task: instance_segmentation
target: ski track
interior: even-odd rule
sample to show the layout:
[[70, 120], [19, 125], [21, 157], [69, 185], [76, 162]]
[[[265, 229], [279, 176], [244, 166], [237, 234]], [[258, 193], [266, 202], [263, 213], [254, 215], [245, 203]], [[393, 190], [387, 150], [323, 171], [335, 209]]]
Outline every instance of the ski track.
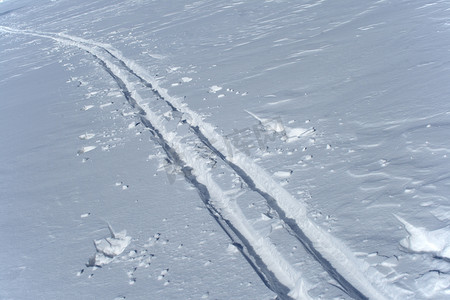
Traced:
[[306, 250], [341, 286], [348, 295], [356, 299], [405, 299], [410, 295], [407, 291], [390, 284], [383, 275], [370, 268], [368, 263], [356, 257], [341, 241], [322, 229], [307, 217], [305, 204], [292, 196], [265, 171], [249, 157], [239, 151], [224, 137], [219, 134], [211, 124], [204, 122], [201, 116], [189, 108], [180, 99], [171, 97], [165, 89], [160, 87], [154, 78], [133, 61], [126, 58], [113, 46], [59, 33], [47, 33], [25, 30], [21, 30], [0, 26], [0, 32], [15, 34], [22, 34], [51, 39], [64, 45], [76, 47], [88, 52], [99, 61], [102, 66], [113, 78], [130, 104], [139, 111], [141, 120], [153, 133], [155, 141], [161, 145], [170, 159], [180, 167], [187, 181], [196, 187], [207, 209], [244, 256], [266, 285], [282, 299], [311, 299], [307, 291], [312, 287], [297, 269], [287, 262], [268, 238], [262, 236], [252, 227], [234, 200], [214, 181], [208, 166], [208, 161], [199, 155], [193, 147], [182, 142], [182, 138], [175, 133], [168, 131], [164, 124], [164, 118], [151, 110], [138, 93], [134, 82], [127, 80], [130, 74], [152, 91], [157, 98], [163, 100], [173, 111], [180, 112], [183, 116], [183, 122], [187, 123], [200, 141], [240, 176], [252, 190], [260, 194], [277, 213], [287, 230], [302, 243]]

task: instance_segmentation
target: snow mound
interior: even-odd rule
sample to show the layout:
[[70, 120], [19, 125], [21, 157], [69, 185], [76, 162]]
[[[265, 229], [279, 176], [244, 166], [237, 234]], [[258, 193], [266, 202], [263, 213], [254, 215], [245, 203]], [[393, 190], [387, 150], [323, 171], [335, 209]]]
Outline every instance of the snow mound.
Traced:
[[110, 237], [98, 240], [94, 240], [94, 245], [96, 249], [95, 255], [89, 259], [87, 266], [102, 266], [109, 263], [113, 261], [115, 257], [119, 255], [127, 248], [131, 241], [131, 237], [126, 235], [126, 230], [120, 231], [122, 232], [115, 233], [110, 225], [108, 225], [109, 230], [111, 235]]
[[409, 235], [409, 236], [399, 242], [404, 247], [414, 252], [423, 253], [430, 253], [435, 256], [450, 259], [450, 231], [448, 226], [443, 228], [438, 229], [433, 231], [429, 231], [424, 228], [420, 227], [416, 227], [409, 223], [401, 217], [394, 215], [404, 226]]

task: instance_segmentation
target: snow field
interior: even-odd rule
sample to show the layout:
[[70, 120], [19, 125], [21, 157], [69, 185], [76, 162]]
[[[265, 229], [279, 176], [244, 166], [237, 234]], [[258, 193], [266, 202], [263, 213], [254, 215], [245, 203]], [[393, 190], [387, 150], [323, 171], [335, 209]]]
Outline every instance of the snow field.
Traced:
[[[448, 294], [447, 238], [446, 173], [448, 110], [442, 96], [446, 90], [443, 78], [446, 56], [443, 50], [445, 28], [440, 11], [445, 11], [445, 2], [392, 4], [387, 2], [333, 4], [325, 0], [306, 4], [285, 1], [268, 1], [259, 6], [238, 2], [230, 4], [208, 1], [184, 6], [184, 13], [165, 5], [155, 5], [155, 20], [139, 23], [128, 20], [108, 26], [110, 21], [126, 15], [138, 15], [139, 8], [150, 7], [137, 0], [115, 16], [105, 14], [117, 12], [118, 4], [114, 2], [102, 9], [92, 2], [86, 7], [76, 5], [64, 16], [77, 15], [72, 21], [81, 25], [79, 30], [70, 29], [45, 16], [33, 18], [42, 22], [41, 30], [70, 32], [56, 34], [28, 31], [41, 37], [58, 39], [60, 44], [81, 48], [93, 54], [124, 93], [116, 92], [116, 97], [126, 97], [137, 110], [140, 118], [124, 125], [130, 135], [145, 124], [155, 136], [154, 141], [168, 147], [160, 165], [160, 172], [166, 172], [170, 184], [176, 183], [181, 172], [198, 190], [211, 213], [236, 245], [245, 244], [242, 253], [265, 283], [280, 295], [295, 294], [296, 275], [309, 279], [303, 292], [314, 298], [369, 298], [440, 299]], [[91, 131], [82, 130], [77, 134], [84, 144], [78, 152], [85, 162], [100, 151], [99, 142], [88, 138]], [[273, 246], [288, 267], [270, 275], [270, 259], [263, 255]], [[100, 103], [88, 103], [82, 111], [98, 107], [106, 114], [115, 106], [111, 100], [106, 99]], [[87, 8], [98, 13], [92, 24], [82, 23], [80, 16], [92, 15]], [[260, 145], [259, 133], [272, 133], [275, 139]], [[252, 143], [233, 144], [247, 133], [254, 135]], [[346, 290], [341, 296], [326, 291], [326, 284]], [[128, 181], [117, 180], [118, 187], [130, 192]], [[163, 280], [169, 274], [167, 267], [156, 275]], [[195, 30], [207, 20], [212, 25], [204, 30]], [[233, 26], [217, 26], [221, 21], [231, 19]], [[249, 126], [247, 120], [259, 121], [258, 129]], [[2, 27], [0, 31], [22, 33], [9, 27]], [[145, 111], [150, 107], [154, 114], [150, 121]], [[290, 269], [301, 272], [289, 279]], [[15, 21], [14, 13], [8, 13], [7, 20]], [[239, 229], [230, 230], [233, 218]], [[327, 276], [310, 276], [326, 270]], [[97, 40], [106, 41], [116, 46], [93, 42]], [[85, 97], [96, 97], [95, 91], [90, 91]], [[63, 0], [48, 7], [61, 7]], [[224, 202], [209, 195], [224, 196]], [[39, 48], [40, 38], [31, 43]], [[254, 239], [242, 238], [241, 231]], [[190, 36], [189, 31], [198, 32], [198, 36]], [[268, 243], [258, 243], [260, 236]], [[297, 259], [308, 256], [309, 262]], [[155, 121], [161, 130], [153, 128]], [[110, 151], [106, 144], [101, 150]]]

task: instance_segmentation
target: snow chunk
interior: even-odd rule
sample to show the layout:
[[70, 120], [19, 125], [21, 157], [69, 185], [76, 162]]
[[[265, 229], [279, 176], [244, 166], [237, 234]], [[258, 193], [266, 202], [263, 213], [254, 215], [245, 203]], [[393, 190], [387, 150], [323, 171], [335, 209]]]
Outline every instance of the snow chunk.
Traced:
[[114, 103], [112, 102], [107, 102], [109, 103], [102, 104], [101, 103], [100, 108], [102, 108], [102, 109], [106, 107], [110, 106]]
[[86, 153], [95, 149], [96, 149], [96, 146], [84, 146], [86, 147], [82, 147], [79, 151], [78, 149], [78, 154], [81, 154]]
[[94, 105], [86, 105], [84, 106], [83, 106], [82, 110], [85, 111], [86, 111], [94, 107]]
[[132, 129], [136, 127], [139, 123], [134, 122], [130, 123], [127, 127], [128, 129]]
[[89, 259], [87, 266], [102, 266], [109, 263], [113, 261], [115, 257], [119, 255], [127, 248], [131, 241], [131, 237], [126, 235], [126, 230], [120, 231], [122, 232], [115, 233], [110, 225], [107, 225], [111, 235], [110, 237], [98, 240], [94, 240], [94, 245], [96, 249], [95, 255]]
[[277, 171], [274, 173], [274, 177], [275, 176], [279, 178], [287, 178], [291, 176], [293, 172], [294, 171], [291, 170], [287, 171]]
[[409, 235], [409, 236], [399, 242], [402, 246], [412, 251], [421, 253], [426, 252], [444, 258], [450, 259], [450, 231], [448, 226], [443, 228], [432, 231], [428, 231], [424, 228], [420, 227], [416, 227], [409, 223], [401, 217], [394, 215], [404, 226]]
[[215, 93], [223, 89], [222, 88], [222, 87], [215, 85], [214, 85], [210, 87], [209, 92], [211, 93]]
[[181, 78], [182, 82], [184, 82], [186, 83], [192, 81], [192, 78], [188, 77], [183, 77]]
[[86, 140], [92, 139], [94, 136], [95, 138], [95, 134], [91, 133], [86, 133], [81, 135], [80, 134], [79, 139]]

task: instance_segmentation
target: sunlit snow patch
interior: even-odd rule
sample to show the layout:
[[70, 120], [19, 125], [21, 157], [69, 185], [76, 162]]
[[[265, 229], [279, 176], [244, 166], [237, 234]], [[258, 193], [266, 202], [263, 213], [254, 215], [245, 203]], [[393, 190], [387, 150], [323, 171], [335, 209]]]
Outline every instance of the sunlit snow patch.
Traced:
[[91, 267], [98, 266], [102, 266], [109, 263], [113, 261], [115, 257], [121, 254], [127, 247], [131, 241], [131, 237], [126, 235], [126, 230], [120, 231], [122, 232], [115, 233], [110, 225], [107, 225], [111, 235], [110, 237], [98, 240], [94, 240], [94, 245], [96, 249], [95, 255], [89, 259], [87, 266]]

